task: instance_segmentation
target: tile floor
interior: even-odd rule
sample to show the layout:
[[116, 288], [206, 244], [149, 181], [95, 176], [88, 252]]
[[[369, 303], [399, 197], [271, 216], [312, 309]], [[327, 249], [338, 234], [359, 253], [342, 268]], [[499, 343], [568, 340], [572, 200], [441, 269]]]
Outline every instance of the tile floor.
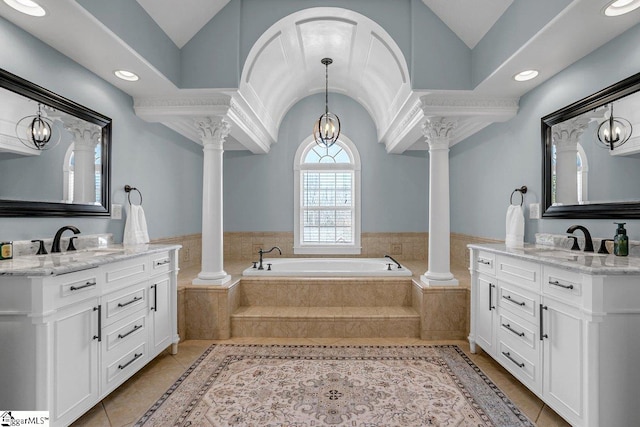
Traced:
[[222, 341], [200, 340], [192, 340], [181, 342], [178, 355], [170, 355], [167, 350], [159, 356], [74, 423], [73, 427], [86, 426], [113, 427], [131, 426], [145, 412], [202, 353], [211, 343], [260, 344], [314, 345], [410, 345], [455, 344], [461, 347], [489, 378], [538, 426], [552, 427], [569, 425], [492, 359], [481, 352], [475, 355], [470, 354], [468, 343], [464, 341], [423, 341], [411, 338], [374, 338], [368, 339], [346, 338], [320, 338], [316, 339], [292, 338], [235, 338]]

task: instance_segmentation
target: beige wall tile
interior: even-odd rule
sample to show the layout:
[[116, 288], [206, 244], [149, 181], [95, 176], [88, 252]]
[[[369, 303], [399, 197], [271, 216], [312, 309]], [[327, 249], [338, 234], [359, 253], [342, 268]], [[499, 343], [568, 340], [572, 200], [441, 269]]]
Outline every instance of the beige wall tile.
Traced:
[[340, 282], [329, 282], [316, 281], [309, 283], [309, 306], [328, 307], [341, 307], [343, 304], [343, 284]]
[[281, 306], [302, 306], [307, 307], [310, 305], [309, 290], [309, 283], [294, 283], [286, 281], [276, 285], [276, 305]]

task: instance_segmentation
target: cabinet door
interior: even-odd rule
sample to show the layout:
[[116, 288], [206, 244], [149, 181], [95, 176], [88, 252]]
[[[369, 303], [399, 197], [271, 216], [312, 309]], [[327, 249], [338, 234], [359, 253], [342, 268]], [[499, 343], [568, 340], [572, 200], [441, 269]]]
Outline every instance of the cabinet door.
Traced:
[[171, 289], [169, 276], [161, 276], [151, 280], [150, 297], [151, 329], [152, 336], [151, 343], [151, 356], [154, 356], [166, 348], [171, 344], [172, 334], [172, 322], [171, 307], [170, 303], [171, 299]]
[[94, 405], [98, 398], [99, 390], [98, 380], [99, 364], [98, 356], [99, 352], [99, 321], [100, 311], [98, 307], [98, 299], [96, 298], [75, 305], [60, 311], [53, 322], [53, 386], [54, 390], [53, 397], [54, 419], [73, 419], [81, 414]]
[[496, 291], [495, 279], [481, 275], [479, 275], [476, 283], [477, 285], [476, 318], [476, 341], [482, 348], [486, 352], [491, 355], [494, 355], [496, 327], [495, 322], [496, 303], [495, 305]]
[[579, 310], [575, 308], [545, 297], [542, 304], [541, 317], [542, 324], [541, 330], [544, 341], [543, 346], [543, 396], [545, 401], [561, 415], [574, 423], [582, 417], [583, 388], [584, 380], [583, 376], [584, 358], [583, 354], [584, 326]]

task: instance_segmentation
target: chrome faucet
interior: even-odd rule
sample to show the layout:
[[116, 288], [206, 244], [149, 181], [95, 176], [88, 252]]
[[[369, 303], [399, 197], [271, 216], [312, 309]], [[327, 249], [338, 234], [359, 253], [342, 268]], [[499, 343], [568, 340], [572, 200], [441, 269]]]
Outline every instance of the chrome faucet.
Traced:
[[62, 227], [57, 231], [53, 240], [52, 246], [51, 253], [61, 253], [60, 244], [61, 237], [64, 232], [64, 231], [69, 230], [73, 231], [74, 234], [78, 234], [81, 232], [80, 231], [77, 227], [68, 225]]
[[580, 230], [584, 233], [585, 239], [585, 246], [583, 250], [585, 252], [594, 252], [593, 243], [591, 236], [589, 232], [586, 227], [579, 225], [573, 225], [568, 228], [566, 232], [568, 233], [572, 233], [576, 230]]
[[273, 252], [271, 251], [276, 250], [278, 251], [281, 256], [282, 254], [282, 253], [279, 247], [275, 246], [270, 249], [271, 250], [265, 251], [261, 248], [259, 251], [259, 263], [258, 270], [264, 270], [263, 265], [263, 254]]

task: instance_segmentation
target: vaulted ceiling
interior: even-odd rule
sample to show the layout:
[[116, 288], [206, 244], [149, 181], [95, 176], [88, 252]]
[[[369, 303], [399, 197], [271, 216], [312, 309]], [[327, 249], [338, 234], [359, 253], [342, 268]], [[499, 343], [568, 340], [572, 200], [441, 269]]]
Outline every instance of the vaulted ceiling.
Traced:
[[[356, 11], [336, 7], [292, 8], [292, 12], [264, 28], [255, 42], [242, 53], [242, 46], [233, 48], [236, 56], [221, 56], [218, 60], [239, 62], [235, 85], [210, 83], [184, 84], [184, 76], [192, 65], [184, 63], [186, 57], [210, 54], [211, 47], [226, 42], [219, 39], [202, 40], [209, 30], [218, 37], [226, 37], [224, 30], [212, 29], [212, 22], [227, 8], [244, 0], [137, 0], [138, 10], [127, 0], [55, 0], [42, 3], [48, 14], [37, 19], [18, 13], [0, 1], [0, 15], [24, 29], [132, 96], [136, 101], [136, 111], [142, 118], [161, 122], [197, 142], [198, 134], [184, 117], [193, 115], [228, 114], [233, 122], [229, 148], [265, 152], [277, 140], [279, 124], [286, 113], [298, 100], [324, 89], [324, 68], [319, 62], [323, 56], [332, 56], [335, 62], [330, 67], [330, 90], [348, 95], [363, 105], [377, 123], [379, 139], [391, 153], [422, 147], [418, 123], [424, 117], [447, 114], [462, 117], [463, 126], [455, 143], [492, 122], [508, 119], [516, 113], [518, 98], [536, 86], [640, 21], [640, 9], [620, 18], [605, 17], [601, 10], [612, 0], [531, 0], [515, 2], [511, 0], [409, 0], [411, 16], [398, 15], [398, 21], [406, 20], [406, 26], [420, 27], [422, 17], [437, 16], [428, 23], [440, 33], [430, 33], [430, 43], [459, 43], [457, 50], [467, 56], [468, 83], [463, 86], [453, 78], [447, 83], [447, 73], [458, 71], [445, 69], [443, 79], [430, 86], [431, 81], [415, 74], [422, 63], [451, 60], [443, 57], [415, 58], [423, 40], [414, 39], [400, 47], [387, 30], [372, 19]], [[539, 69], [540, 77], [525, 83], [514, 82], [513, 74], [528, 68]], [[112, 73], [120, 68], [134, 70], [141, 78], [135, 83], [120, 81]], [[288, 3], [279, 1], [274, 8]], [[381, 6], [392, 4], [379, 0]]]

